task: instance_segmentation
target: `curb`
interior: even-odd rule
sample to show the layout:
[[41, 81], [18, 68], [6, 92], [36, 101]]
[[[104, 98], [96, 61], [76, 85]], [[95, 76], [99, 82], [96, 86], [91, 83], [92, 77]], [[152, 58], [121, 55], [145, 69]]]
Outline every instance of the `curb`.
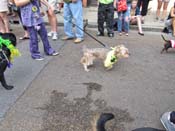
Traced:
[[[150, 27], [146, 26], [143, 25], [142, 27], [143, 31], [154, 32], [161, 32], [163, 28], [164, 27], [159, 26], [161, 27], [154, 27], [148, 26]], [[97, 24], [93, 22], [89, 22], [87, 28], [96, 28], [99, 26]], [[138, 30], [138, 29], [137, 25], [130, 25], [130, 29], [133, 30]], [[63, 22], [59, 22], [58, 21], [57, 26], [64, 26], [64, 23]], [[47, 22], [44, 23], [47, 25], [49, 25], [49, 23]]]

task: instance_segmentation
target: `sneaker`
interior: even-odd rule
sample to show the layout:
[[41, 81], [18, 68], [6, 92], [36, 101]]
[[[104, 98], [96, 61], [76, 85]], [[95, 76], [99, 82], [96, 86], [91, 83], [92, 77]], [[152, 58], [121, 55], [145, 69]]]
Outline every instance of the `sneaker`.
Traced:
[[58, 37], [57, 33], [53, 33], [52, 40], [57, 40], [58, 38]]
[[59, 55], [59, 52], [54, 52], [50, 54], [46, 54], [49, 56], [55, 56]]
[[102, 33], [98, 32], [97, 35], [98, 36], [104, 36], [104, 33]]
[[49, 38], [50, 37], [53, 35], [53, 32], [51, 31], [47, 34]]
[[74, 41], [75, 44], [81, 43], [83, 40], [82, 38], [76, 38]]
[[59, 52], [55, 52], [51, 54], [51, 56], [55, 56], [59, 55]]
[[114, 33], [108, 33], [108, 37], [114, 37]]
[[32, 58], [35, 60], [41, 61], [45, 59], [44, 58], [40, 56], [41, 57]]

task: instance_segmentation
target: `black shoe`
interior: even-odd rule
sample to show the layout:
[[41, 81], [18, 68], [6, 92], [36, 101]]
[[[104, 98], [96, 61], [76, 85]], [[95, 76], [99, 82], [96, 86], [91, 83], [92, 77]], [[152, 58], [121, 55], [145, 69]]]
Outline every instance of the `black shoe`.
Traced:
[[144, 33], [138, 32], [139, 35], [144, 36]]
[[108, 33], [108, 37], [114, 37], [114, 33]]
[[102, 33], [98, 32], [97, 35], [98, 36], [104, 36], [104, 33]]

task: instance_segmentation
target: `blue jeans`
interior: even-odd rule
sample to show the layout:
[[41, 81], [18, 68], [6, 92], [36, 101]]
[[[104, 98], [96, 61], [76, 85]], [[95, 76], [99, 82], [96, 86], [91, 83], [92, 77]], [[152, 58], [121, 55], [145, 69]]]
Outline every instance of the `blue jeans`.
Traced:
[[122, 30], [123, 28], [125, 32], [128, 33], [129, 31], [129, 18], [131, 5], [129, 4], [127, 5], [128, 7], [127, 11], [123, 12], [118, 12], [118, 32], [122, 32]]
[[47, 55], [49, 55], [55, 52], [51, 47], [49, 42], [48, 40], [47, 31], [45, 27], [45, 25], [46, 24], [43, 23], [39, 24], [40, 28], [38, 31], [37, 31], [34, 26], [28, 27], [27, 28], [28, 33], [29, 31], [30, 39], [30, 47], [31, 57], [33, 58], [37, 58], [41, 57], [41, 55], [39, 51], [38, 41], [38, 37], [37, 34], [39, 34], [43, 43], [44, 51]]
[[[65, 3], [64, 1], [64, 31], [67, 36], [72, 38], [73, 37], [82, 38], [83, 40], [84, 35], [83, 30], [82, 32], [83, 28], [83, 15], [82, 2], [81, 0], [77, 0], [77, 2], [75, 3]], [[72, 22], [73, 18], [74, 20], [73, 24], [74, 23], [76, 24], [75, 29], [76, 27], [76, 31], [74, 35], [73, 31], [73, 27]]]

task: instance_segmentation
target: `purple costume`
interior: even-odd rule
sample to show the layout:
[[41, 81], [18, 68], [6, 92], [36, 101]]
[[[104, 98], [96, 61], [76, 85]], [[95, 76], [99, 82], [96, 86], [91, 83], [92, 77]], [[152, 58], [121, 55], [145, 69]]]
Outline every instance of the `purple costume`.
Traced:
[[28, 4], [24, 6], [20, 7], [22, 22], [24, 26], [26, 26], [30, 36], [30, 50], [32, 58], [37, 59], [37, 58], [41, 58], [41, 55], [39, 51], [38, 44], [38, 40], [37, 33], [39, 34], [43, 43], [44, 50], [47, 55], [51, 55], [55, 52], [51, 47], [49, 43], [47, 35], [47, 31], [43, 22], [43, 20], [40, 13], [39, 4], [38, 0], [35, 0], [35, 1]]

